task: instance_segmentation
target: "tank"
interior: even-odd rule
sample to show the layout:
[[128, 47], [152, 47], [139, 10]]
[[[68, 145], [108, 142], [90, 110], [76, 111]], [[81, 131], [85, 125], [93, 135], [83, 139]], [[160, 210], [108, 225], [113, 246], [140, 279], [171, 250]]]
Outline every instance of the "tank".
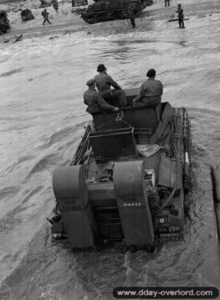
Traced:
[[153, 250], [161, 239], [177, 239], [183, 236], [185, 216], [189, 208], [191, 183], [190, 174], [191, 157], [190, 122], [186, 108], [174, 108], [168, 102], [160, 104], [156, 108], [146, 107], [132, 107], [131, 101], [137, 95], [138, 89], [127, 89], [126, 92], [128, 103], [119, 113], [108, 111], [93, 114], [93, 120], [86, 126], [84, 134], [69, 166], [56, 168], [53, 175], [53, 188], [56, 200], [56, 207], [54, 216], [49, 220], [52, 225], [52, 238], [62, 238], [67, 237], [72, 248], [77, 250], [102, 248], [107, 243], [118, 243], [127, 249], [145, 249], [149, 251]]
[[94, 3], [90, 5], [89, 5], [85, 11], [86, 12], [82, 12], [81, 16], [86, 23], [92, 24], [94, 23], [107, 21], [119, 19], [124, 19], [128, 18], [128, 12], [129, 8], [133, 8], [132, 9], [137, 16], [146, 6], [148, 6], [152, 5], [153, 1], [154, 0], [98, 0]]
[[0, 34], [6, 33], [8, 29], [9, 31], [10, 29], [9, 21], [7, 17], [7, 13], [3, 10], [0, 10]]
[[23, 22], [24, 22], [34, 19], [34, 17], [31, 10], [29, 9], [25, 9], [21, 11], [21, 17]]

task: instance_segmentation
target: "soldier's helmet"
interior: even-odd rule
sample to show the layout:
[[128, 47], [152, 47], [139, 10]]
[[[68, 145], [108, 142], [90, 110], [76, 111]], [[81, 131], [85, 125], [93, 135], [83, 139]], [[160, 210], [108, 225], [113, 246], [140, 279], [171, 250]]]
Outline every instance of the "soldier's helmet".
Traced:
[[97, 66], [97, 70], [98, 72], [102, 72], [106, 70], [107, 70], [107, 69], [104, 64], [100, 64]]

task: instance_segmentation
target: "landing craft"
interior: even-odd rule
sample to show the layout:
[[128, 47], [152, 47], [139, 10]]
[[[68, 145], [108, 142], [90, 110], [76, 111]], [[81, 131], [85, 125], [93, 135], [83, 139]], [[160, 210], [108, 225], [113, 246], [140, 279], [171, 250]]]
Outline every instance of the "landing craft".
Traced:
[[119, 19], [124, 19], [128, 18], [128, 11], [130, 6], [136, 15], [137, 15], [147, 6], [148, 6], [152, 5], [153, 1], [154, 0], [97, 0], [92, 4], [87, 7], [87, 8], [81, 15], [84, 21], [90, 24], [107, 21]]
[[129, 104], [118, 113], [107, 111], [94, 114], [93, 121], [87, 125], [85, 132], [70, 165], [56, 169], [53, 175], [53, 188], [57, 203], [55, 216], [50, 220], [52, 224], [52, 234], [54, 238], [67, 236], [73, 249], [88, 249], [103, 245], [106, 241], [123, 244], [128, 249], [145, 249], [151, 251], [155, 248], [158, 240], [162, 238], [177, 238], [183, 235], [184, 229], [184, 215], [189, 208], [191, 147], [190, 138], [190, 124], [186, 108], [174, 108], [167, 102], [161, 104], [155, 108], [147, 107], [131, 107], [132, 100], [138, 93], [138, 89], [127, 89], [126, 93]]

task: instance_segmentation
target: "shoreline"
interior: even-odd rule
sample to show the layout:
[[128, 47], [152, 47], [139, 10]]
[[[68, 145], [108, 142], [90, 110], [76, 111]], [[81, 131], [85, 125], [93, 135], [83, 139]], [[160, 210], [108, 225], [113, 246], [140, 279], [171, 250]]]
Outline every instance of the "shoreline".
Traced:
[[[35, 19], [23, 23], [20, 16], [20, 11], [15, 10], [14, 1], [8, 5], [9, 12], [8, 17], [10, 22], [11, 30], [0, 36], [0, 43], [14, 42], [20, 34], [23, 38], [42, 37], [54, 35], [58, 35], [73, 34], [77, 32], [82, 32], [85, 34], [91, 34], [94, 36], [106, 36], [121, 33], [118, 27], [123, 27], [126, 31], [131, 30], [126, 19], [93, 24], [91, 25], [84, 22], [76, 11], [77, 9], [86, 7], [76, 7], [75, 12], [71, 12], [71, 3], [67, 2], [60, 4], [59, 11], [57, 15], [52, 7], [48, 7], [47, 9], [49, 13], [49, 18], [52, 24], [47, 24], [42, 27], [42, 18], [41, 13], [43, 9], [38, 7], [36, 9], [36, 3], [29, 2], [24, 4], [23, 9], [27, 8], [31, 9]], [[166, 8], [164, 6], [163, 1], [155, 0], [152, 6], [145, 8], [141, 15], [137, 20], [137, 26], [136, 31], [144, 31], [148, 24], [147, 24], [149, 20], [154, 21], [158, 21], [169, 20], [170, 18], [175, 16], [175, 4], [176, 0], [173, 0], [170, 7]], [[220, 1], [202, 0], [198, 3], [198, 1], [194, 0], [194, 3], [189, 3], [190, 0], [182, 0], [185, 14], [188, 17], [192, 16], [203, 17], [210, 14], [216, 13], [220, 13]], [[0, 10], [2, 5], [0, 3]], [[11, 4], [14, 5], [10, 8]], [[210, 3], [212, 4], [210, 9]], [[108, 24], [111, 24], [110, 28]]]

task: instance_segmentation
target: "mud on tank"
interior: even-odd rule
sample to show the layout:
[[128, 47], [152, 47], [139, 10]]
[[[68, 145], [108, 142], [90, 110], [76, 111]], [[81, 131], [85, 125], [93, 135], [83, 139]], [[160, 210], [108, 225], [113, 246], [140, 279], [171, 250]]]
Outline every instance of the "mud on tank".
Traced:
[[174, 108], [168, 102], [162, 103], [155, 108], [147, 107], [132, 107], [131, 101], [137, 95], [138, 89], [127, 89], [126, 92], [129, 105], [125, 107], [118, 113], [109, 111], [93, 114], [93, 122], [88, 124], [70, 165], [56, 169], [53, 176], [53, 187], [57, 205], [55, 215], [50, 221], [52, 225], [52, 234], [54, 238], [68, 237], [72, 249], [86, 249], [104, 245], [106, 241], [123, 244], [128, 249], [142, 249], [153, 250], [159, 239], [176, 238], [182, 237], [185, 223], [185, 213], [189, 210], [191, 181], [190, 179], [191, 151], [190, 122], [185, 108]]
[[152, 5], [153, 1], [151, 0], [96, 0], [94, 4], [89, 5], [87, 9], [81, 15], [84, 21], [90, 24], [94, 24], [94, 23], [107, 21], [119, 19], [124, 19], [128, 18], [128, 11], [130, 5], [133, 9], [137, 16], [146, 6], [148, 6]]

